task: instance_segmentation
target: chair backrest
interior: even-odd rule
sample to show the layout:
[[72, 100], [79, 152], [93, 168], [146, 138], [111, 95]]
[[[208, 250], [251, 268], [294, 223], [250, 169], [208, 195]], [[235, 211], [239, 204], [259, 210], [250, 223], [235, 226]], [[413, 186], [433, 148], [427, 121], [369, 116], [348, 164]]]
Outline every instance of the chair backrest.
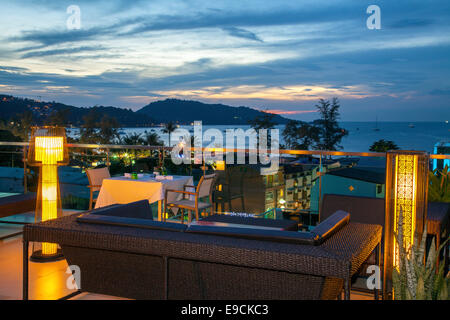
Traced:
[[90, 185], [96, 187], [92, 187], [93, 191], [99, 191], [102, 184], [103, 179], [110, 178], [110, 173], [108, 167], [103, 167], [105, 168], [91, 169], [87, 169], [86, 172], [89, 182]]
[[213, 183], [215, 179], [216, 175], [214, 174], [209, 174], [211, 175], [206, 175], [202, 176], [197, 187], [197, 191], [199, 199], [200, 198], [205, 197], [210, 195], [212, 191]]
[[244, 182], [247, 170], [244, 166], [232, 166], [229, 168], [227, 168], [227, 176], [228, 192], [229, 192], [233, 194], [242, 194], [243, 192]]
[[378, 224], [384, 227], [385, 221], [385, 202], [384, 198], [363, 197], [331, 194], [325, 194], [322, 201], [321, 220], [322, 221], [329, 217], [335, 212], [339, 210], [343, 210], [350, 213], [352, 222], [356, 222], [370, 224]]

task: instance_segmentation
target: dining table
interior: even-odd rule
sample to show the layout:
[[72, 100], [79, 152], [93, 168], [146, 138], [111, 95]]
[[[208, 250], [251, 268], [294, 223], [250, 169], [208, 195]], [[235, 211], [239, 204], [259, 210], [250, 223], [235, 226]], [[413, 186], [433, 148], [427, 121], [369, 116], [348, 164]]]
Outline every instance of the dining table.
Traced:
[[[146, 175], [140, 175], [136, 180], [129, 176], [121, 176], [104, 179], [96, 202], [95, 209], [114, 204], [124, 204], [145, 199], [152, 203], [158, 202], [158, 221], [162, 221], [163, 203], [165, 194], [165, 190], [169, 189], [174, 190], [183, 190], [185, 185], [193, 186], [193, 176], [181, 176], [177, 175], [169, 176], [157, 176], [148, 174]], [[169, 193], [168, 202], [172, 202], [181, 199], [183, 195], [179, 193]], [[193, 191], [192, 188], [187, 191]]]

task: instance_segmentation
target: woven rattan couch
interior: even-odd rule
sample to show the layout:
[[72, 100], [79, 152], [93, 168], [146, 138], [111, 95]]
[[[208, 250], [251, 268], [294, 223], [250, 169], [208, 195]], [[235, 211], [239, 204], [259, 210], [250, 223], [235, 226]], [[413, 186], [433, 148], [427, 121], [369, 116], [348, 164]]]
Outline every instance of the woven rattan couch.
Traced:
[[82, 223], [78, 214], [24, 227], [24, 239], [23, 298], [28, 300], [28, 247], [30, 241], [59, 243], [69, 265], [78, 265], [81, 271], [81, 292], [90, 292], [139, 299], [337, 299], [344, 289], [346, 299], [350, 298], [349, 285], [351, 277], [374, 250], [378, 252], [381, 235], [381, 226], [356, 223], [345, 223], [332, 230], [324, 223], [318, 230], [325, 241], [317, 241], [318, 235], [313, 236], [314, 244], [289, 243], [290, 240], [275, 241], [243, 238], [238, 235], [220, 235], [202, 231], [202, 227], [187, 233], [186, 225], [140, 219], [113, 217], [110, 224]]

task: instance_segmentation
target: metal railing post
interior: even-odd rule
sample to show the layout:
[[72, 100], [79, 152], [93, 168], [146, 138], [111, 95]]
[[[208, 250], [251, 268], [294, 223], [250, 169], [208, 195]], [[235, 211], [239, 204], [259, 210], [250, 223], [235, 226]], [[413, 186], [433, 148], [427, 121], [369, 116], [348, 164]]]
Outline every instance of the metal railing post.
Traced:
[[[318, 209], [318, 221], [320, 224], [321, 220], [321, 212], [322, 194], [322, 153], [320, 153], [319, 168], [319, 190]], [[311, 216], [311, 211], [310, 214]]]
[[110, 168], [110, 159], [109, 155], [110, 149], [108, 148], [106, 150], [107, 156], [107, 160], [106, 164], [109, 171]]
[[26, 194], [28, 192], [27, 181], [27, 148], [25, 145], [23, 148], [23, 157], [24, 175], [24, 179], [23, 177], [24, 185], [24, 193]]

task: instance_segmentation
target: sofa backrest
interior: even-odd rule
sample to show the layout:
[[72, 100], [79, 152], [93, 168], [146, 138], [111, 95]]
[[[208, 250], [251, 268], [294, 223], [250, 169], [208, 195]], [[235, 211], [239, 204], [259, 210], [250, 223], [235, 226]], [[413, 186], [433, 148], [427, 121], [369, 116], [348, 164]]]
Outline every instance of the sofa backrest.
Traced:
[[314, 245], [316, 240], [311, 232], [303, 232], [279, 230], [257, 229], [251, 227], [253, 226], [248, 226], [248, 228], [234, 227], [224, 227], [200, 225], [190, 225], [186, 230], [187, 233], [191, 233], [213, 235], [255, 240], [279, 242], [283, 242], [307, 245]]
[[250, 227], [246, 228], [228, 227], [221, 227], [202, 225], [190, 225], [185, 232], [191, 233], [208, 234], [212, 235], [233, 237], [267, 241], [284, 242], [296, 244], [313, 245], [320, 245], [334, 234], [345, 226], [350, 221], [350, 214], [341, 210], [336, 212], [320, 224], [311, 232], [303, 232], [279, 230], [257, 229]]
[[81, 214], [77, 217], [77, 221], [83, 223], [87, 223], [116, 226], [129, 227], [157, 230], [182, 232], [186, 230], [187, 226], [182, 224], [154, 221], [149, 219], [145, 219], [122, 217], [118, 216], [98, 215], [89, 212]]
[[153, 220], [152, 210], [147, 200], [141, 200], [135, 202], [124, 204], [116, 204], [108, 206], [103, 207], [89, 211], [89, 213], [96, 215], [112, 216], [119, 217], [129, 218], [146, 219]]
[[[123, 212], [129, 212], [125, 209], [139, 205], [134, 202], [133, 206], [123, 205], [114, 205], [107, 207], [103, 210], [95, 210], [81, 214], [77, 218], [77, 222], [138, 228], [149, 229], [171, 231], [210, 235], [266, 241], [280, 242], [307, 245], [320, 245], [334, 234], [345, 226], [350, 221], [350, 216], [347, 212], [341, 211], [336, 212], [320, 224], [311, 232], [306, 232], [290, 231], [265, 228], [248, 226], [248, 227], [238, 226], [228, 226], [196, 225], [192, 224], [187, 226], [183, 224], [168, 222], [153, 221], [149, 219], [145, 219], [119, 215]], [[112, 212], [116, 214], [108, 214]]]

